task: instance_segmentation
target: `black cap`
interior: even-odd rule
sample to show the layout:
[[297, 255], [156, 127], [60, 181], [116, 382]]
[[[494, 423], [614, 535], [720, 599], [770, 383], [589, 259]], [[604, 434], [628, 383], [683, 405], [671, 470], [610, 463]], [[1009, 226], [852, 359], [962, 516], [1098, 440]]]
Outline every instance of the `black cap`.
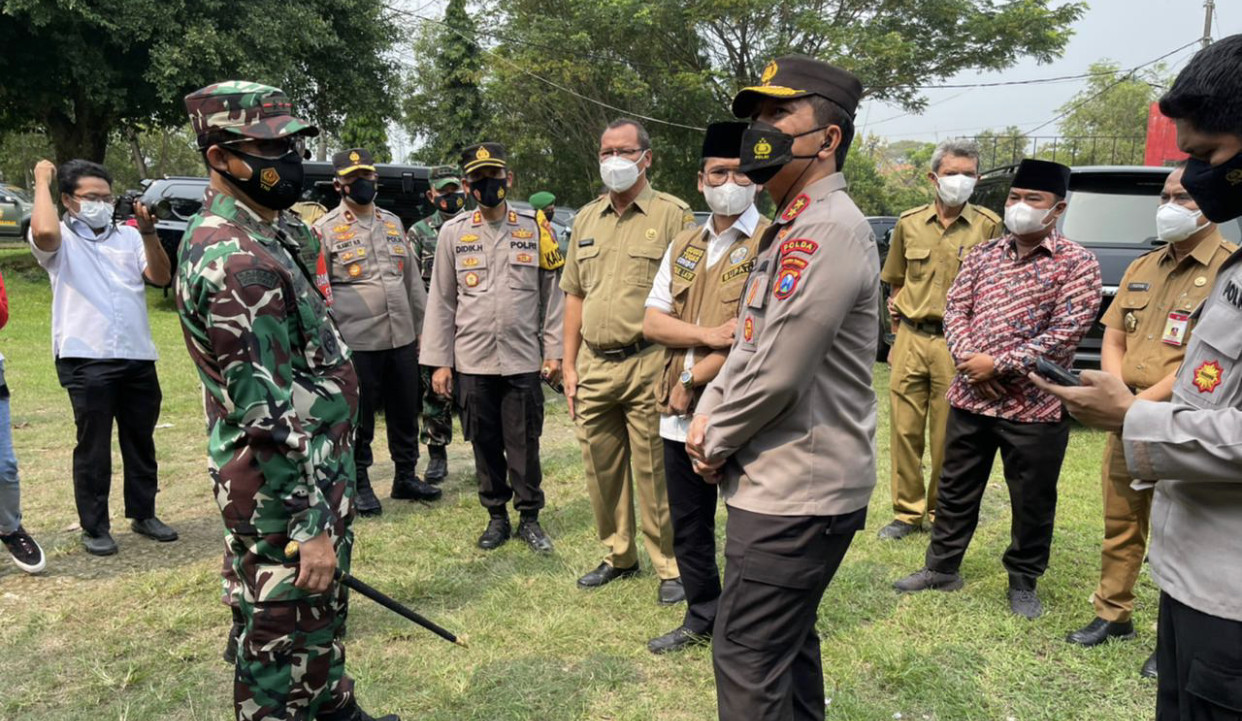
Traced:
[[467, 175], [477, 168], [492, 167], [506, 168], [506, 150], [502, 144], [493, 142], [484, 142], [464, 148], [460, 161], [464, 171]]
[[370, 171], [375, 171], [374, 160], [371, 152], [362, 148], [353, 148], [334, 153], [332, 161], [335, 172], [340, 177], [359, 170]]
[[733, 98], [732, 111], [736, 118], [750, 118], [754, 113], [755, 109], [765, 96], [785, 100], [817, 95], [838, 104], [852, 119], [862, 94], [862, 83], [850, 72], [816, 59], [800, 55], [791, 55], [778, 58], [769, 63], [761, 76], [760, 85], [744, 88]]
[[1071, 172], [1070, 168], [1061, 164], [1048, 161], [1032, 159], [1023, 159], [1020, 164], [1011, 182], [1011, 188], [1049, 192], [1062, 197], [1067, 195]]
[[702, 146], [701, 158], [723, 158], [732, 159], [739, 158], [743, 132], [750, 126], [747, 122], [729, 121], [712, 123], [708, 125]]

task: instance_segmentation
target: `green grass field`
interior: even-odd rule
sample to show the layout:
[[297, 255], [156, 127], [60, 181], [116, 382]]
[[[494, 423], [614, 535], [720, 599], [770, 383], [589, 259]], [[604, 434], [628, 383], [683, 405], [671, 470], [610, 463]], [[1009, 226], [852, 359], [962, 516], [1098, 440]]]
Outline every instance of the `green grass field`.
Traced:
[[[364, 708], [409, 719], [670, 720], [715, 719], [715, 698], [709, 649], [656, 658], [645, 650], [645, 641], [676, 626], [683, 610], [656, 605], [656, 579], [650, 572], [591, 593], [577, 590], [574, 580], [601, 560], [572, 428], [562, 403], [551, 403], [544, 434], [545, 526], [558, 546], [552, 557], [537, 557], [517, 541], [488, 554], [473, 545], [487, 518], [477, 503], [469, 448], [459, 441], [450, 447], [450, 475], [443, 500], [433, 505], [387, 501], [383, 518], [358, 521], [354, 569], [359, 576], [471, 640], [470, 650], [451, 646], [358, 596], [351, 605], [347, 660]], [[81, 550], [72, 498], [71, 464], [74, 430], [68, 399], [56, 380], [50, 349], [50, 292], [46, 277], [24, 249], [7, 249], [0, 256], [11, 304], [11, 320], [0, 336], [12, 398], [15, 445], [21, 466], [26, 525], [48, 552], [48, 570], [30, 578], [0, 558], [0, 720], [13, 721], [230, 719], [232, 671], [219, 660], [230, 617], [218, 600], [222, 528], [205, 469], [205, 435], [200, 393], [170, 300], [148, 292], [165, 402], [156, 440], [161, 472], [160, 515], [182, 533], [179, 543], [160, 545], [131, 533], [120, 509], [120, 455], [114, 450], [113, 528], [121, 549], [119, 555], [97, 559]], [[1008, 541], [1008, 498], [997, 469], [985, 500], [982, 521], [963, 569], [967, 587], [959, 593], [897, 597], [889, 583], [921, 565], [927, 535], [896, 544], [879, 542], [874, 532], [889, 520], [887, 367], [877, 366], [875, 383], [880, 394], [879, 478], [866, 531], [859, 535], [820, 607], [828, 719], [1046, 720], [1151, 718], [1155, 685], [1138, 679], [1137, 670], [1154, 645], [1156, 592], [1146, 575], [1139, 583], [1138, 641], [1083, 651], [1064, 642], [1064, 635], [1093, 617], [1089, 600], [1099, 570], [1101, 433], [1075, 430], [1064, 469], [1051, 567], [1040, 588], [1048, 614], [1032, 623], [1010, 615], [1005, 600], [1006, 577], [998, 559]], [[378, 463], [371, 473], [386, 498], [392, 464]]]

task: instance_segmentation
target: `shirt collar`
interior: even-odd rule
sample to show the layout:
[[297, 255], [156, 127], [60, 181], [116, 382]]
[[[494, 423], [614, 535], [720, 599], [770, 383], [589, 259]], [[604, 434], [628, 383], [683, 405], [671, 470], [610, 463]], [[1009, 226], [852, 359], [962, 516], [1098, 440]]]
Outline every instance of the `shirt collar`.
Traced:
[[71, 213], [66, 212], [62, 219], [66, 226], [72, 232], [78, 237], [88, 241], [97, 242], [101, 242], [110, 238], [118, 231], [115, 223], [109, 225], [103, 233], [97, 235], [94, 229], [89, 226], [79, 218]]
[[[1060, 245], [1063, 238], [1058, 229], [1054, 227], [1049, 235], [1042, 240], [1040, 244], [1036, 247], [1036, 250], [1043, 249], [1051, 256], [1055, 255]], [[1007, 252], [1011, 250], [1016, 258], [1017, 252], [1017, 242], [1015, 234], [1009, 233], [1004, 238], [1003, 243]]]
[[271, 239], [277, 239], [277, 230], [273, 224], [265, 222], [257, 213], [236, 197], [220, 192], [214, 188], [209, 187], [204, 196], [203, 206], [209, 211], [226, 219], [234, 221], [248, 231], [260, 236]]
[[[655, 192], [650, 183], [651, 182], [647, 182], [644, 187], [631, 203], [630, 207], [646, 215], [647, 213], [646, 207], [655, 196]], [[611, 198], [611, 194], [607, 194], [600, 212], [601, 216], [611, 212], [615, 212]]]
[[787, 202], [785, 208], [778, 214], [774, 224], [781, 225], [791, 222], [809, 206], [812, 196], [821, 199], [833, 192], [846, 189], [847, 183], [843, 174], [838, 172], [817, 180], [803, 187], [799, 193]]
[[756, 206], [752, 203], [735, 221], [731, 226], [718, 236], [715, 232], [713, 222], [714, 214], [704, 225], [709, 242], [729, 234], [731, 230], [736, 232], [736, 237], [743, 238], [748, 238], [752, 236], [757, 225], [760, 216]]
[[[1217, 228], [1210, 234], [1187, 256], [1204, 267], [1208, 267], [1224, 239]], [[1161, 262], [1167, 261], [1174, 262], [1174, 257], [1172, 251], [1173, 244], [1168, 243], [1163, 251]]]
[[[960, 220], [972, 226], [978, 214], [976, 207], [973, 204], [967, 203], [959, 214], [954, 220], [955, 223]], [[939, 209], [937, 204], [934, 202], [930, 205], [931, 211], [926, 219], [927, 224], [934, 222], [939, 223]]]

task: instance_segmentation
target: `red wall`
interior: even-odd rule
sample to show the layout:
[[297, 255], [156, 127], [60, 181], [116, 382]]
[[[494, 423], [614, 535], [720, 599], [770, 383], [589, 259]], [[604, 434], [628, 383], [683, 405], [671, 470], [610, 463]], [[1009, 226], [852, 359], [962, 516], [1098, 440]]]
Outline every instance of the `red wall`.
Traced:
[[1158, 103], [1154, 102], [1150, 105], [1147, 128], [1145, 160], [1144, 164], [1148, 166], [1165, 166], [1177, 161], [1187, 159], [1187, 155], [1178, 150], [1176, 128], [1173, 121], [1162, 114], [1159, 109]]

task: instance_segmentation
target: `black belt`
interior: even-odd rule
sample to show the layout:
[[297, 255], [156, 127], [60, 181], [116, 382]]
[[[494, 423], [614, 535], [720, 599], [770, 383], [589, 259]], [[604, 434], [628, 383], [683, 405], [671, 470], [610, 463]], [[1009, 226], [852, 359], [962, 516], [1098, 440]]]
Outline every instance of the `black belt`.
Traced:
[[930, 322], [915, 322], [902, 317], [901, 322], [917, 331], [931, 335], [944, 335], [943, 323], [938, 321]]
[[613, 361], [621, 361], [633, 356], [654, 345], [652, 342], [642, 339], [633, 344], [621, 347], [604, 349], [589, 343], [586, 344], [594, 354], [602, 358]]

